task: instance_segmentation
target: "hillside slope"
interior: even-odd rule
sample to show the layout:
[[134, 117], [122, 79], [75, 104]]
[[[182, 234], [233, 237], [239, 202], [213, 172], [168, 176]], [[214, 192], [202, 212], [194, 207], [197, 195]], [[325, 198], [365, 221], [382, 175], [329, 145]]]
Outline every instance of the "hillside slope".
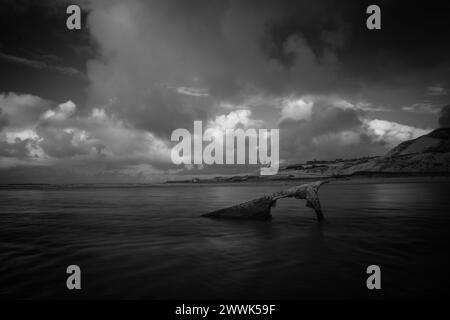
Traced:
[[409, 141], [402, 142], [391, 150], [384, 156], [358, 159], [315, 162], [311, 162], [307, 164], [291, 166], [287, 167], [282, 170], [282, 174], [291, 176], [295, 178], [312, 178], [316, 177], [350, 175], [361, 173], [432, 173], [450, 173], [450, 128], [441, 128], [435, 130], [430, 133]]

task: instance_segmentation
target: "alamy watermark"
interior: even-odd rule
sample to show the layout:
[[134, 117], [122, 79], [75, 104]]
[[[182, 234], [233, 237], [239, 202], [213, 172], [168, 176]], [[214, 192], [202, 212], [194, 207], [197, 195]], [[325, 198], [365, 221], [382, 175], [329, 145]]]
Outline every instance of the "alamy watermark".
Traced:
[[[209, 128], [203, 132], [202, 121], [194, 121], [194, 131], [193, 136], [187, 129], [181, 128], [173, 131], [171, 137], [171, 141], [179, 141], [172, 149], [171, 158], [173, 163], [177, 165], [183, 164], [190, 165], [210, 165], [214, 164], [223, 165], [242, 165], [246, 164], [253, 165], [259, 164], [264, 166], [260, 169], [260, 175], [273, 175], [277, 173], [279, 168], [279, 129], [228, 129], [222, 130], [214, 128]], [[204, 149], [204, 143], [207, 143]]]

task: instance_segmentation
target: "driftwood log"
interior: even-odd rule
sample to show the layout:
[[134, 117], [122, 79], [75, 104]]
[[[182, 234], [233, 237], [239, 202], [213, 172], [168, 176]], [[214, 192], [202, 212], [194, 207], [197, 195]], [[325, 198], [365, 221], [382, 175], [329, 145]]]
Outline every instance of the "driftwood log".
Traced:
[[281, 191], [253, 200], [240, 204], [201, 215], [202, 217], [235, 219], [258, 220], [268, 220], [272, 218], [270, 211], [272, 207], [275, 207], [277, 199], [288, 198], [292, 197], [298, 199], [306, 199], [306, 206], [314, 209], [318, 222], [324, 220], [318, 195], [318, 191], [321, 185], [330, 181], [331, 180], [323, 180], [292, 187], [286, 190]]

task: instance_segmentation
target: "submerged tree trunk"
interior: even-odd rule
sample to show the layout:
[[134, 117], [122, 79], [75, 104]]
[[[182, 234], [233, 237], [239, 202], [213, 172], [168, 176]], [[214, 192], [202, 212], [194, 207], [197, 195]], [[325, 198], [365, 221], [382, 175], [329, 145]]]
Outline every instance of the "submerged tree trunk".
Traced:
[[272, 218], [270, 211], [271, 208], [275, 206], [277, 200], [284, 198], [292, 197], [298, 199], [306, 199], [306, 206], [314, 209], [317, 219], [319, 222], [324, 219], [318, 195], [318, 190], [322, 184], [329, 182], [331, 180], [323, 180], [292, 187], [286, 190], [281, 191], [253, 200], [240, 204], [201, 215], [203, 217], [237, 219], [262, 220], [268, 220]]

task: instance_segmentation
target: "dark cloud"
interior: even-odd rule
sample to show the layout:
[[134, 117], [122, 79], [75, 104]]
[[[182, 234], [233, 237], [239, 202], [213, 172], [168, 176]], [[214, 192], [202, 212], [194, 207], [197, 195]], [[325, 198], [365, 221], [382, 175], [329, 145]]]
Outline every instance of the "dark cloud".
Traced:
[[[128, 3], [114, 1], [102, 2], [95, 1], [89, 17], [92, 34], [98, 42], [101, 56], [96, 60], [90, 62], [88, 72], [91, 83], [90, 93], [92, 104], [109, 105], [111, 110], [119, 113], [133, 124], [167, 137], [176, 126], [185, 127], [192, 123], [192, 118], [203, 119], [212, 112], [211, 107], [217, 101], [238, 99], [252, 93], [285, 94], [291, 92], [303, 92], [325, 86], [330, 87], [334, 81], [338, 62], [332, 48], [325, 40], [314, 49], [301, 31], [287, 28], [285, 33], [282, 21], [289, 15], [288, 24], [295, 19], [307, 18], [311, 22], [310, 12], [303, 11], [306, 5], [296, 6], [291, 1], [282, 6], [274, 2], [206, 1], [197, 1], [187, 4], [177, 1], [135, 1]], [[172, 97], [163, 85], [208, 88], [209, 98], [197, 99], [193, 101]], [[325, 12], [325, 6], [313, 11], [319, 16]], [[330, 32], [341, 32], [332, 28]], [[114, 103], [108, 103], [113, 97]]]
[[8, 125], [9, 121], [8, 120], [7, 115], [4, 114], [2, 108], [0, 108], [0, 133], [2, 132], [3, 128], [4, 128]]
[[91, 153], [92, 151], [100, 153], [104, 146], [100, 142], [93, 139], [88, 139], [79, 143], [76, 142], [77, 138], [77, 132], [56, 127], [50, 126], [38, 126], [36, 132], [39, 136], [41, 140], [38, 145], [49, 156], [57, 158], [66, 158], [78, 155], [86, 155]]
[[[2, 52], [0, 60], [0, 91], [7, 91], [22, 92], [57, 101], [70, 99], [80, 102], [84, 102], [87, 82], [83, 75], [85, 71], [87, 59], [93, 56], [91, 52], [84, 50], [81, 55], [74, 49], [88, 46], [92, 48], [88, 28], [73, 32], [66, 28], [66, 7], [72, 1], [58, 0], [41, 1], [27, 0], [3, 0], [0, 10], [0, 51]], [[88, 12], [83, 12], [85, 18]]]
[[291, 107], [290, 112], [285, 112], [285, 118], [279, 123], [280, 133], [280, 156], [288, 163], [300, 163], [304, 161], [315, 159], [357, 158], [358, 157], [382, 155], [401, 142], [429, 133], [430, 129], [425, 130], [390, 121], [367, 118], [367, 112], [347, 102], [341, 100], [325, 99], [318, 97], [310, 103], [297, 103], [295, 107], [307, 110], [302, 112], [296, 112]]
[[31, 156], [29, 147], [31, 146], [29, 145], [36, 145], [35, 141], [31, 139], [26, 139], [22, 140], [18, 138], [13, 142], [12, 143], [5, 141], [0, 141], [0, 156], [7, 157], [13, 157], [17, 159], [21, 159], [30, 157]]
[[[263, 94], [275, 96], [310, 94], [337, 94], [369, 100], [374, 104], [393, 109], [416, 103], [420, 93], [432, 82], [440, 82], [444, 87], [449, 85], [446, 68], [450, 67], [450, 60], [446, 54], [450, 48], [448, 40], [449, 22], [442, 14], [448, 6], [447, 2], [433, 1], [423, 9], [405, 2], [379, 1], [382, 8], [382, 31], [368, 31], [365, 25], [367, 1], [258, 1], [194, 1], [187, 3], [180, 1], [97, 1], [93, 2], [89, 16], [90, 31], [98, 43], [99, 57], [90, 62], [88, 72], [91, 83], [90, 91], [91, 103], [98, 105], [111, 105], [111, 110], [119, 113], [132, 124], [167, 137], [175, 126], [186, 127], [195, 118], [204, 119], [215, 111], [210, 107], [217, 101], [239, 101], [251, 94]], [[190, 102], [170, 96], [163, 85], [207, 88], [211, 96]], [[431, 23], [421, 23], [425, 17], [430, 18]]]
[[[113, 176], [119, 179], [128, 174], [138, 177], [154, 175], [173, 168], [168, 157], [167, 141], [173, 129], [180, 128], [192, 129], [193, 120], [210, 121], [233, 110], [247, 110], [266, 127], [281, 126], [281, 158], [294, 162], [318, 158], [350, 157], [382, 154], [393, 144], [421, 133], [436, 121], [435, 107], [448, 101], [450, 58], [450, 21], [446, 14], [450, 9], [449, 1], [431, 0], [421, 7], [405, 1], [377, 1], [382, 11], [382, 30], [370, 31], [365, 27], [366, 7], [373, 2], [356, 0], [345, 1], [329, 0], [308, 1], [230, 0], [137, 0], [123, 1], [113, 0], [77, 1], [83, 8], [83, 29], [77, 33], [65, 29], [67, 1], [5, 0], [0, 9], [0, 90], [27, 94], [0, 94], [0, 131], [0, 152], [3, 157], [22, 159], [34, 157], [36, 151], [42, 159], [50, 158], [58, 169], [48, 173], [72, 176], [63, 166], [77, 166], [76, 177]], [[300, 99], [305, 96], [330, 97], [316, 100], [311, 110], [284, 109], [281, 101]], [[78, 106], [66, 114], [58, 103], [73, 100]], [[442, 111], [440, 125], [448, 125], [447, 108]], [[339, 98], [345, 103], [337, 107], [331, 100]], [[212, 175], [216, 168], [199, 169]], [[38, 177], [39, 167], [29, 172]], [[87, 80], [75, 75], [86, 74]], [[16, 165], [12, 159], [6, 166]]]
[[361, 150], [361, 133], [360, 129], [362, 123], [355, 110], [337, 108], [324, 103], [320, 103], [312, 109], [311, 117], [308, 119], [295, 120], [291, 119], [285, 119], [280, 124], [280, 155], [290, 163], [310, 160], [316, 158], [334, 159], [339, 157], [343, 154], [342, 150], [346, 149], [345, 153], [346, 157], [351, 157], [357, 154], [360, 155], [366, 150]]

